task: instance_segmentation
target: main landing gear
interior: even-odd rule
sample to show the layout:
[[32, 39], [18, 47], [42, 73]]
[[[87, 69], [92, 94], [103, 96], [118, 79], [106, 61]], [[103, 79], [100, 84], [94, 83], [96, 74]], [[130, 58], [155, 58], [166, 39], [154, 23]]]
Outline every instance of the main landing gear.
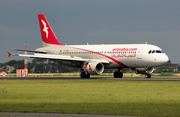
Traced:
[[81, 72], [81, 76], [80, 74], [81, 78], [90, 78], [90, 74], [86, 73], [84, 72], [85, 71]]
[[118, 71], [114, 72], [114, 78], [122, 78], [123, 76], [123, 74], [120, 70], [119, 68]]
[[151, 74], [145, 74], [146, 79], [147, 78], [151, 78]]

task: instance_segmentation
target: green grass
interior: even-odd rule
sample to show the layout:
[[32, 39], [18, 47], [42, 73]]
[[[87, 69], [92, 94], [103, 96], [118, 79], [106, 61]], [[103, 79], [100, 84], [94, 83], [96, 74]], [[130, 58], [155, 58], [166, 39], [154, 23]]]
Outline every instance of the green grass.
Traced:
[[51, 81], [47, 80], [37, 81], [25, 81], [18, 80], [14, 81], [0, 81], [0, 112], [29, 112], [62, 113], [66, 113], [89, 114], [99, 114], [122, 115], [149, 116], [180, 116], [180, 82], [170, 81], [87, 81], [83, 80], [79, 81], [67, 81], [55, 80]]
[[159, 74], [159, 76], [174, 76], [174, 74], [172, 73], [163, 73]]

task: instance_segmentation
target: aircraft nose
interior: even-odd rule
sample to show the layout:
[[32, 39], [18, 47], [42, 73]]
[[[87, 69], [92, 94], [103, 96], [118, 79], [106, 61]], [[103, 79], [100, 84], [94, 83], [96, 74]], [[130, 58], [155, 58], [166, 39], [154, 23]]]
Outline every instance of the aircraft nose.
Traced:
[[165, 54], [161, 59], [162, 64], [167, 64], [169, 61], [169, 59], [167, 55]]

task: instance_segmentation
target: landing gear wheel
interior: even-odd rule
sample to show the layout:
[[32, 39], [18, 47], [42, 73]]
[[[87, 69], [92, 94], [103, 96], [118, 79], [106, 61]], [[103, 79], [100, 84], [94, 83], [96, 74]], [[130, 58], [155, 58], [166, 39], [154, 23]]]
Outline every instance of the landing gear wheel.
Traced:
[[151, 78], [151, 74], [146, 74], [145, 77], [147, 78]]
[[85, 78], [85, 72], [81, 72], [81, 78]]
[[123, 74], [122, 72], [114, 72], [114, 78], [122, 78]]
[[119, 72], [119, 78], [122, 78], [123, 77], [123, 73], [121, 72]]
[[118, 72], [114, 72], [114, 78], [118, 78]]
[[86, 78], [90, 78], [90, 74], [86, 74]]
[[81, 72], [81, 78], [89, 78], [90, 76], [90, 74], [85, 74], [85, 72]]

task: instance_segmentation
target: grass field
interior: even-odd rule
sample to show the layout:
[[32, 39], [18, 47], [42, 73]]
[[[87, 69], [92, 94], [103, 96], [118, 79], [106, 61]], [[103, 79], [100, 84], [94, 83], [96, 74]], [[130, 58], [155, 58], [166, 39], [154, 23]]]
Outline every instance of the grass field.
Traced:
[[0, 112], [34, 112], [57, 113], [66, 113], [89, 114], [98, 114], [121, 115], [149, 116], [180, 116], [180, 82], [170, 81], [87, 81], [83, 80], [77, 81], [70, 80], [70, 81], [49, 80], [31, 81], [22, 81], [20, 80], [10, 81], [0, 81]]

